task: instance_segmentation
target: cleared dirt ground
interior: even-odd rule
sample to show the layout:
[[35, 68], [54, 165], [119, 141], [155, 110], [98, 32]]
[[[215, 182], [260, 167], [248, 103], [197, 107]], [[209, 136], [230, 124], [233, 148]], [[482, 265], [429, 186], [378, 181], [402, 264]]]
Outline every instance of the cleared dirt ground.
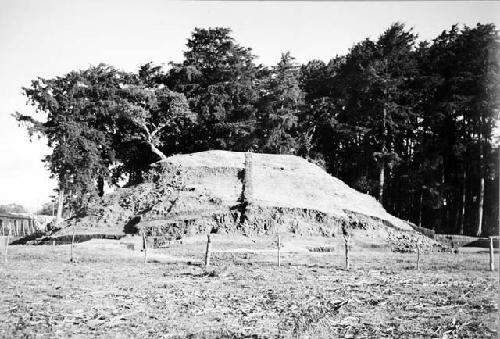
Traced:
[[9, 263], [0, 263], [0, 338], [50, 338], [85, 337], [122, 338], [132, 337], [173, 338], [406, 338], [485, 338], [497, 336], [499, 273], [488, 271], [488, 254], [482, 250], [464, 251], [460, 254], [438, 253], [423, 255], [420, 270], [415, 269], [416, 255], [381, 252], [352, 252], [351, 271], [343, 269], [344, 258], [342, 253], [283, 253], [281, 268], [276, 267], [276, 254], [272, 252], [237, 253], [233, 252], [214, 253], [213, 266], [206, 272], [200, 265], [203, 254], [203, 244], [184, 245], [150, 252], [150, 263], [144, 265], [142, 253], [124, 249], [113, 240], [78, 244], [74, 250], [78, 263], [69, 263], [69, 246], [9, 246]]

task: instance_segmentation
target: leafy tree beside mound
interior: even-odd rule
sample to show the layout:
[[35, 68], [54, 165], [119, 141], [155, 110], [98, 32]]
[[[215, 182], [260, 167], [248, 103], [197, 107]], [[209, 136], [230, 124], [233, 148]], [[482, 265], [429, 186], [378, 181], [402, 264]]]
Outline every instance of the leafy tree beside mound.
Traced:
[[[145, 165], [166, 157], [160, 149], [162, 145], [162, 134], [177, 132], [193, 119], [184, 96], [159, 86], [151, 87], [137, 75], [118, 71], [110, 66], [101, 65], [82, 71], [74, 72], [52, 79], [39, 79], [32, 81], [31, 87], [24, 88], [25, 93], [38, 112], [45, 113], [48, 118], [44, 121], [17, 112], [16, 118], [28, 128], [30, 135], [45, 136], [53, 152], [44, 159], [53, 176], [58, 179], [59, 187], [58, 221], [61, 219], [64, 202], [76, 213], [83, 211], [96, 197], [102, 196], [105, 184], [116, 184], [123, 174], [135, 177], [142, 168], [137, 166], [137, 162], [143, 164], [145, 159], [150, 159]], [[133, 145], [143, 153], [137, 161], [124, 149]]]

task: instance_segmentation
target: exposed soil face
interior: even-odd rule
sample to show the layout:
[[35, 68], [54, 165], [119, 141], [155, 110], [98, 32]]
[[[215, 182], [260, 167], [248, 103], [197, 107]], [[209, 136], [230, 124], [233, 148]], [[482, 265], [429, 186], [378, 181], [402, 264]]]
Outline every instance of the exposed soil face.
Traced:
[[[431, 248], [435, 242], [413, 231], [409, 224], [387, 213], [373, 197], [353, 190], [340, 180], [331, 176], [319, 167], [299, 157], [288, 155], [255, 154], [221, 151], [208, 151], [194, 154], [173, 156], [159, 163], [148, 173], [146, 182], [137, 186], [118, 190], [108, 195], [83, 218], [67, 221], [66, 226], [76, 226], [78, 233], [101, 234], [116, 234], [137, 233], [141, 228], [154, 240], [154, 244], [160, 245], [164, 242], [210, 233], [225, 234], [242, 234], [250, 237], [267, 236], [279, 233], [287, 233], [299, 236], [319, 236], [341, 238], [343, 227], [354, 233], [362, 230], [377, 233], [373, 240], [375, 244], [392, 246], [392, 241], [402, 239], [410, 243], [421, 241], [423, 247]], [[53, 236], [68, 235], [72, 231], [68, 228], [64, 228]]]

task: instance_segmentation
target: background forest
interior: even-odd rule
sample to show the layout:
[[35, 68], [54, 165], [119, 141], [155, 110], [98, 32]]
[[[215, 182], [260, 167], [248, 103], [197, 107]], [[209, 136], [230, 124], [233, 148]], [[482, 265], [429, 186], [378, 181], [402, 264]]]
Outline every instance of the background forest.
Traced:
[[500, 51], [498, 34], [493, 24], [478, 24], [475, 28], [455, 25], [431, 41], [419, 41], [416, 32], [400, 23], [394, 23], [375, 40], [366, 39], [353, 45], [347, 55], [336, 56], [327, 63], [314, 59], [304, 65], [297, 64], [289, 53], [284, 53], [276, 65], [269, 67], [258, 64], [252, 49], [238, 44], [228, 28], [195, 29], [189, 38], [183, 61], [163, 67], [147, 62], [135, 73], [125, 72], [103, 64], [50, 79], [37, 78], [23, 91], [40, 114], [40, 119], [17, 112], [16, 119], [27, 127], [30, 135], [45, 136], [53, 152], [44, 159], [53, 176], [58, 179], [60, 208], [64, 205], [71, 214], [85, 213], [85, 209], [103, 194], [105, 185], [116, 185], [126, 179], [128, 185], [139, 183], [152, 164], [170, 155], [216, 149], [299, 155], [319, 165], [354, 188], [378, 198], [390, 213], [419, 225], [444, 233], [487, 235], [498, 234], [499, 193], [499, 142], [493, 131], [498, 120]]

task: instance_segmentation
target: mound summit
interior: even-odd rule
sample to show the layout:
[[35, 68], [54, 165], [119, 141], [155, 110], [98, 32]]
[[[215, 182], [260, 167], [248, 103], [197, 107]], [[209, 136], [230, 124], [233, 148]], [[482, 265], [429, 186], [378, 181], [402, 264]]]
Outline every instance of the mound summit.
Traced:
[[156, 164], [148, 174], [144, 183], [131, 187], [119, 189], [105, 196], [99, 204], [90, 209], [86, 216], [65, 221], [65, 227], [53, 236], [68, 234], [70, 226], [75, 225], [81, 234], [110, 234], [121, 235], [137, 232], [142, 229], [155, 239], [156, 246], [168, 241], [206, 233], [233, 234], [252, 236], [272, 235], [278, 232], [301, 236], [317, 236], [340, 238], [343, 227], [365, 233], [375, 242], [389, 243], [396, 233], [408, 237], [424, 237], [413, 230], [410, 224], [389, 214], [376, 199], [351, 188], [340, 180], [330, 175], [320, 167], [296, 156], [219, 151], [215, 150], [184, 155], [174, 155]]

